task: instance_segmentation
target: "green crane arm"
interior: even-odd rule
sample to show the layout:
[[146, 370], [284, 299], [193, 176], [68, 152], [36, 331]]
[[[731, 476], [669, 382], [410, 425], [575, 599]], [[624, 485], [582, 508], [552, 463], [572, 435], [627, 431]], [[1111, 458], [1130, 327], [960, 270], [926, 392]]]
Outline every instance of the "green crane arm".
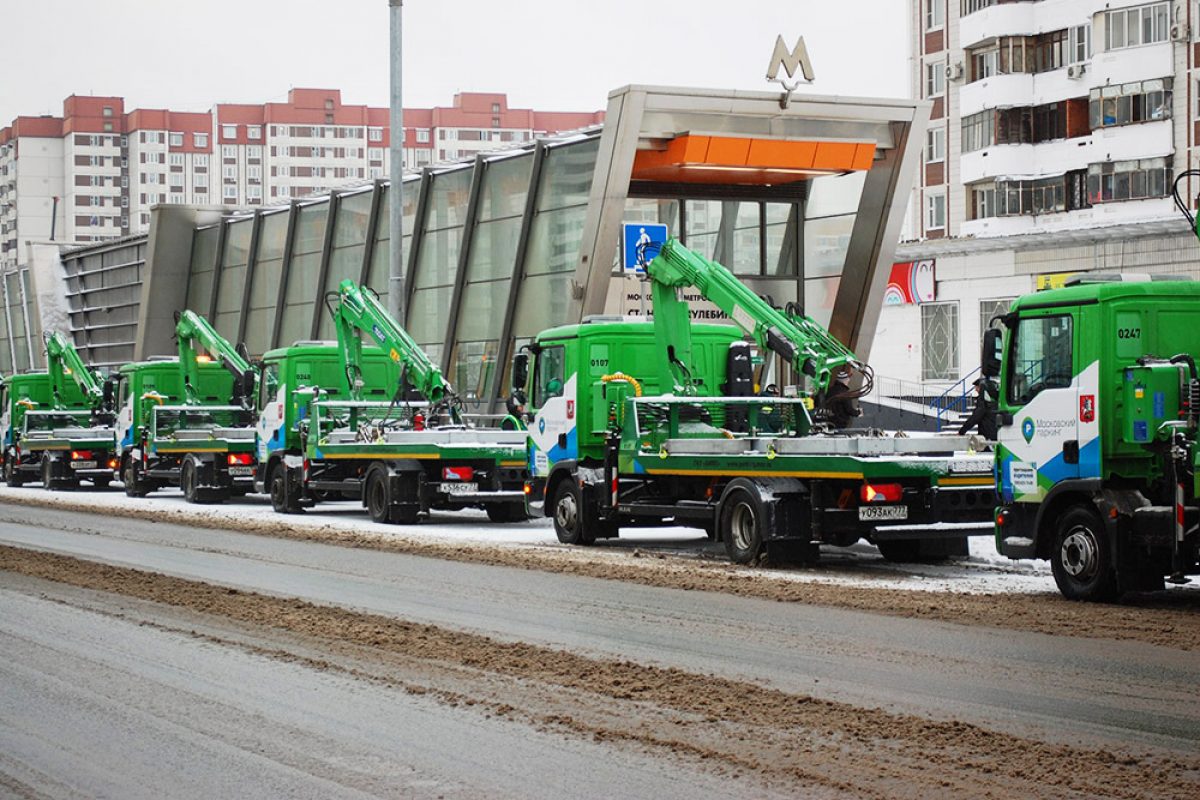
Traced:
[[204, 317], [189, 310], [176, 313], [176, 335], [180, 368], [184, 379], [185, 403], [192, 404], [199, 402], [199, 364], [207, 358], [221, 363], [235, 378], [234, 403], [249, 407], [253, 400], [258, 376], [258, 372], [245, 355], [220, 335]]
[[677, 394], [696, 395], [699, 391], [692, 381], [689, 369], [691, 363], [691, 320], [687, 302], [680, 297], [680, 290], [691, 288], [718, 307], [763, 349], [779, 354], [798, 372], [811, 377], [816, 394], [821, 395], [828, 391], [836, 374], [844, 368], [861, 373], [869, 382], [871, 369], [823, 327], [806, 315], [776, 309], [749, 289], [725, 267], [690, 250], [672, 238], [646, 268], [651, 281], [656, 335], [662, 344], [660, 370]]
[[93, 410], [101, 410], [105, 401], [101, 381], [84, 363], [72, 342], [61, 332], [55, 331], [45, 336], [47, 359], [47, 368], [49, 372], [53, 409], [62, 410], [68, 407], [64, 396], [65, 382], [68, 376], [75, 382], [89, 402]]
[[390, 314], [372, 291], [365, 290], [349, 278], [339, 283], [338, 292], [327, 295], [326, 301], [335, 322], [339, 346], [345, 369], [344, 386], [351, 400], [362, 400], [362, 334], [368, 334], [402, 369], [402, 384], [407, 383], [432, 406], [448, 405], [455, 422], [458, 416], [453, 389], [445, 379], [440, 369]]

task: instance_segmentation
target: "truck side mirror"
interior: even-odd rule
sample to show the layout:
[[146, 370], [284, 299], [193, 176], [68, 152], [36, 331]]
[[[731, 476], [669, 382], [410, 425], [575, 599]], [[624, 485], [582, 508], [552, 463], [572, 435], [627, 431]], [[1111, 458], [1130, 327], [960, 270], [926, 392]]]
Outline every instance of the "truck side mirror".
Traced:
[[104, 409], [112, 409], [114, 404], [115, 380], [110, 377], [103, 382], [102, 387], [102, 398]]
[[981, 363], [981, 372], [984, 377], [995, 378], [999, 376], [1001, 371], [1002, 330], [993, 328], [985, 331], [982, 342]]
[[512, 361], [512, 373], [511, 388], [515, 390], [523, 390], [526, 385], [528, 379], [529, 359], [529, 354], [522, 352], [514, 355]]

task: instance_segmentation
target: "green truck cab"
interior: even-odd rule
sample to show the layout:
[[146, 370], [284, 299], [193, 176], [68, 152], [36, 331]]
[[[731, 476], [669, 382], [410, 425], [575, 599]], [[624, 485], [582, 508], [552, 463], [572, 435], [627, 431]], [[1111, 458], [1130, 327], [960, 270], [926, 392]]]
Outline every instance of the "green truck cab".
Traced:
[[1179, 583], [1198, 568], [1196, 437], [1200, 390], [1194, 359], [1200, 352], [1200, 282], [1090, 278], [1083, 282], [1018, 298], [1002, 321], [1004, 327], [984, 334], [983, 372], [1000, 379], [995, 477], [1000, 504], [995, 513], [997, 549], [1011, 558], [1049, 558], [1059, 590], [1070, 599], [1106, 600], [1129, 590], [1162, 589], [1164, 575]]
[[81, 477], [90, 480], [98, 487], [106, 486], [111, 478], [110, 454], [112, 447], [111, 429], [101, 429], [93, 425], [92, 412], [87, 410], [88, 402], [80, 388], [71, 381], [61, 387], [59, 400], [67, 409], [55, 409], [49, 372], [37, 371], [6, 376], [0, 383], [0, 435], [3, 441], [2, 461], [4, 478], [8, 485], [18, 487], [29, 481], [42, 481], [45, 488], [54, 488], [77, 484]]
[[[268, 352], [263, 359], [258, 398], [258, 488], [270, 494], [275, 510], [292, 514], [327, 499], [360, 499], [375, 522], [410, 523], [433, 508], [451, 509], [483, 505], [494, 522], [524, 519], [522, 433], [511, 432], [512, 444], [504, 448], [480, 441], [473, 430], [426, 430], [423, 426], [424, 403], [407, 402], [395, 394], [400, 382], [400, 364], [377, 346], [364, 346], [358, 363], [361, 401], [347, 398], [346, 362], [337, 344], [330, 342], [299, 342], [291, 347]], [[403, 429], [396, 435], [394, 425], [402, 421]]]
[[878, 544], [888, 558], [939, 557], [965, 546], [966, 525], [989, 531], [992, 494], [989, 457], [952, 452], [959, 438], [876, 437], [855, 433], [812, 435], [811, 399], [803, 397], [764, 397], [751, 390], [735, 391], [728, 374], [740, 361], [746, 371], [755, 358], [740, 329], [730, 325], [692, 324], [688, 379], [702, 394], [679, 398], [664, 388], [664, 349], [653, 324], [618, 318], [595, 318], [540, 333], [513, 362], [514, 389], [528, 390], [529, 403], [527, 496], [531, 513], [552, 517], [560, 542], [582, 545], [618, 535], [622, 526], [678, 525], [699, 528], [722, 540], [732, 560], [745, 564], [769, 552], [790, 559], [815, 557], [817, 544], [849, 545], [864, 537]]
[[[203, 406], [187, 405], [183, 377], [177, 357], [157, 357], [146, 361], [124, 364], [117, 372], [116, 467], [128, 496], [140, 497], [165, 486], [188, 486], [187, 477], [193, 475], [193, 484], [209, 487], [206, 491], [243, 494], [251, 488], [253, 444], [250, 412], [228, 406], [234, 383], [233, 376], [217, 363], [198, 364], [195, 393]], [[216, 455], [226, 460], [219, 470], [213, 470]], [[237, 474], [236, 467], [247, 467], [246, 475]]]

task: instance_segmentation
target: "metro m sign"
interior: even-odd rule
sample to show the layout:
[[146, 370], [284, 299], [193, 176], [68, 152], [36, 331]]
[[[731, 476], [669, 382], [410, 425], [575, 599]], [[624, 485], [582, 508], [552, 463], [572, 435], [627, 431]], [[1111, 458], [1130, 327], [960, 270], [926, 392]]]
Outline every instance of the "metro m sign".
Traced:
[[799, 38], [794, 49], [789, 52], [782, 36], [778, 34], [767, 72], [767, 81], [778, 81], [790, 91], [795, 88], [795, 84], [788, 86], [787, 82], [777, 78], [780, 67], [784, 70], [789, 78], [795, 78], [796, 70], [800, 70], [804, 80], [811, 83], [814, 79], [813, 70], [803, 37]]

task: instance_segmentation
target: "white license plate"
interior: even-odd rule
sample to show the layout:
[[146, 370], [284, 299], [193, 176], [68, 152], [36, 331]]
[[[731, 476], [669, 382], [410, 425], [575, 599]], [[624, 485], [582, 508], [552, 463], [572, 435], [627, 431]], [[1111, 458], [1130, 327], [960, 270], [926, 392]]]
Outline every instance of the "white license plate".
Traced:
[[908, 516], [908, 508], [904, 505], [882, 505], [878, 506], [859, 506], [859, 521], [889, 521], [906, 520]]
[[93, 460], [88, 460], [84, 461], [74, 461], [70, 462], [71, 468], [76, 470], [87, 469], [95, 469], [97, 466], [97, 461]]
[[441, 487], [442, 491], [450, 495], [469, 494], [473, 494], [478, 492], [478, 484], [475, 482], [442, 482]]
[[243, 476], [250, 476], [254, 474], [254, 467], [250, 466], [229, 466], [228, 471], [229, 475], [234, 477]]

